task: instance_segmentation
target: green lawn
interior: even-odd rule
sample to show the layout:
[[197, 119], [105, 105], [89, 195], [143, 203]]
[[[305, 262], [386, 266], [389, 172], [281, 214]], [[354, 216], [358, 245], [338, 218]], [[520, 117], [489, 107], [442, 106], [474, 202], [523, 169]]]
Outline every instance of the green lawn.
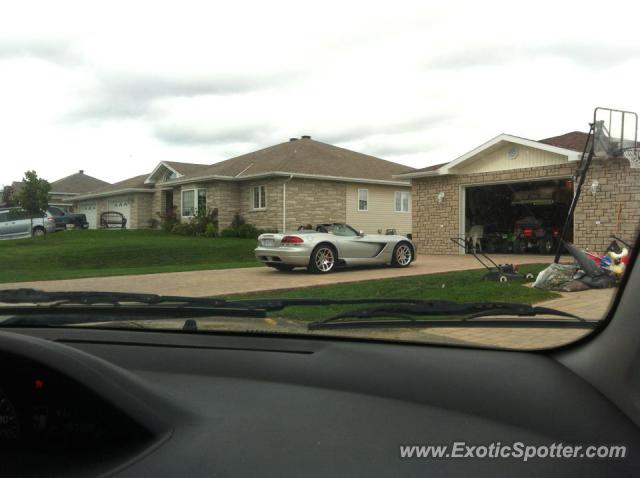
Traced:
[[26, 281], [121, 275], [259, 266], [253, 255], [256, 241], [251, 239], [188, 237], [147, 230], [70, 230], [36, 238], [0, 241], [0, 283]]
[[[486, 270], [478, 270], [462, 271], [376, 280], [352, 283], [347, 283], [325, 286], [317, 286], [285, 291], [265, 293], [257, 293], [229, 296], [228, 299], [284, 297], [288, 298], [303, 297], [344, 299], [355, 298], [382, 298], [387, 297], [433, 299], [443, 299], [468, 302], [494, 301], [534, 303], [561, 296], [556, 293], [522, 286], [523, 281], [517, 281], [502, 283], [482, 280]], [[279, 312], [272, 313], [272, 317], [280, 317], [293, 319], [314, 320], [325, 318], [342, 311], [367, 306], [361, 305], [308, 307], [291, 307]], [[521, 266], [522, 271], [536, 274], [548, 265], [546, 264]]]

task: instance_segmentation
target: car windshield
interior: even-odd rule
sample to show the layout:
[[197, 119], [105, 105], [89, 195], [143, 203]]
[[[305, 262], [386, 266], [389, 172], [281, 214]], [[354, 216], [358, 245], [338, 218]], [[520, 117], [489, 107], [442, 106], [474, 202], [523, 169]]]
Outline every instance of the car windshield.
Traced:
[[[543, 8], [505, 7], [499, 2], [468, 2], [461, 6], [427, 2], [312, 5], [250, 1], [204, 4], [143, 2], [121, 8], [52, 2], [35, 9], [16, 1], [0, 18], [0, 72], [3, 77], [0, 154], [0, 330], [22, 327], [124, 328], [134, 334], [157, 328], [179, 333], [257, 333], [528, 350], [558, 347], [602, 330], [634, 264], [640, 221], [640, 149], [635, 71], [640, 64], [640, 41], [630, 28], [610, 34], [577, 25], [594, 25], [594, 11], [555, 4]], [[640, 12], [636, 5], [608, 5], [598, 10], [598, 25], [613, 25]]]
[[320, 232], [324, 232], [338, 236], [353, 237], [358, 235], [358, 232], [353, 228], [348, 225], [344, 224], [337, 223], [335, 224], [327, 224], [319, 225], [316, 230]]

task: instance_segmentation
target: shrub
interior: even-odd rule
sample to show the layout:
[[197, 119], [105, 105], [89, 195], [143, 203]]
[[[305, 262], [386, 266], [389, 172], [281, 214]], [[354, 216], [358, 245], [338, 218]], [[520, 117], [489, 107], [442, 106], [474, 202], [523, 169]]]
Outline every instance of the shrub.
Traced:
[[148, 220], [148, 224], [151, 229], [155, 229], [158, 228], [159, 224], [159, 220], [155, 218], [151, 218]]
[[236, 213], [233, 219], [230, 227], [236, 230], [238, 230], [240, 226], [244, 225], [246, 222], [242, 216], [238, 213]]
[[204, 236], [210, 238], [212, 238], [216, 236], [217, 232], [216, 228], [212, 223], [208, 223], [210, 224], [207, 224], [204, 232]]
[[229, 227], [222, 230], [220, 235], [227, 238], [234, 237], [238, 237], [238, 230], [232, 227]]
[[158, 212], [157, 214], [160, 219], [160, 227], [166, 232], [173, 232], [173, 227], [180, 223], [179, 219], [177, 215], [177, 210], [175, 206], [169, 212], [163, 213]]
[[243, 238], [257, 238], [259, 234], [258, 229], [254, 225], [250, 224], [241, 224], [237, 229], [238, 237]]
[[218, 210], [219, 209], [215, 208], [208, 213], [205, 211], [200, 211], [192, 218], [191, 222], [193, 225], [194, 231], [196, 235], [204, 235], [207, 229], [208, 225], [212, 225], [215, 231], [218, 229]]
[[189, 236], [190, 235], [195, 235], [195, 232], [192, 224], [190, 223], [176, 223], [172, 228], [170, 232], [174, 234]]

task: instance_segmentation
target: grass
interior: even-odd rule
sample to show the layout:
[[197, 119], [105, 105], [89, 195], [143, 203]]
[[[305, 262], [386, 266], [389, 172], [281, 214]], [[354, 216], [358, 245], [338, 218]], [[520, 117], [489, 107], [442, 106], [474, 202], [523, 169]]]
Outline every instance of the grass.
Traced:
[[[380, 298], [389, 297], [423, 299], [442, 299], [469, 302], [492, 301], [534, 303], [554, 298], [561, 297], [558, 293], [523, 286], [523, 281], [515, 281], [503, 283], [482, 280], [486, 270], [478, 270], [462, 271], [357, 282], [323, 286], [317, 286], [278, 292], [257, 293], [229, 296], [228, 299], [257, 298], [288, 298], [305, 297], [343, 299], [358, 298]], [[366, 305], [356, 306], [342, 306], [336, 305], [317, 307], [291, 307], [270, 315], [277, 317], [306, 320], [317, 320], [356, 307], [366, 307]], [[548, 265], [546, 264], [520, 266], [523, 273], [531, 272], [536, 274]]]
[[260, 266], [253, 254], [256, 242], [251, 239], [189, 237], [148, 230], [71, 230], [35, 238], [0, 241], [0, 283], [138, 274]]

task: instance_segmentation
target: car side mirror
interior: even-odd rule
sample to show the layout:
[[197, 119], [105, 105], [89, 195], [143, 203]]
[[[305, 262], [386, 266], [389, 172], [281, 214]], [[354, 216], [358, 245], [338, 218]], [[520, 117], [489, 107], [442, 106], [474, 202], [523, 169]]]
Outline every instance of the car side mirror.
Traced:
[[362, 237], [366, 234], [364, 232], [363, 230], [359, 230], [358, 233], [359, 236]]

